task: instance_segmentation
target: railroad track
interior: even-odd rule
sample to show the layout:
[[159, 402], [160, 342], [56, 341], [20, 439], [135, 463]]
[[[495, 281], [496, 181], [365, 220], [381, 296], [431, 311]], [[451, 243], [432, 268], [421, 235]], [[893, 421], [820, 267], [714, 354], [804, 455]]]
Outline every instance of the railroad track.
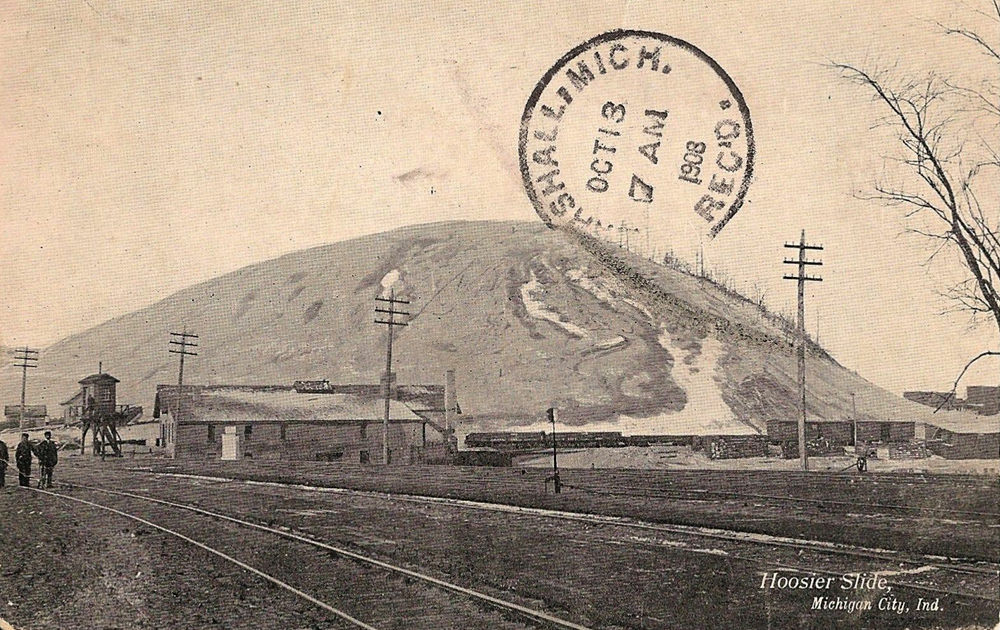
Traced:
[[[435, 505], [445, 505], [460, 509], [510, 513], [596, 525], [619, 527], [636, 531], [788, 549], [797, 552], [804, 551], [829, 556], [836, 556], [867, 561], [879, 560], [890, 563], [897, 568], [906, 565], [917, 568], [930, 567], [950, 573], [974, 575], [991, 578], [1000, 577], [1000, 564], [988, 562], [977, 562], [923, 555], [909, 555], [890, 550], [820, 541], [705, 527], [644, 522], [626, 518], [447, 498], [378, 492], [340, 488], [332, 488], [275, 482], [250, 481], [219, 477], [141, 471], [145, 474], [223, 482], [238, 482], [243, 484], [306, 489], [316, 491], [378, 498], [384, 500]], [[919, 584], [898, 578], [889, 580], [890, 584], [920, 591], [972, 598], [995, 602], [1000, 601], [1000, 593], [978, 594]], [[774, 564], [775, 567], [800, 571], [806, 570]], [[96, 490], [113, 494], [118, 491], [90, 487]], [[813, 568], [807, 570], [822, 574], [834, 574]], [[158, 499], [132, 494], [145, 500], [158, 501]], [[202, 509], [192, 506], [184, 506], [195, 511]]]
[[[549, 613], [443, 580], [422, 572], [390, 563], [287, 530], [275, 528], [195, 506], [148, 496], [82, 484], [62, 482], [61, 487], [152, 504], [161, 509], [153, 514], [137, 515], [134, 511], [77, 496], [35, 488], [30, 490], [66, 501], [109, 512], [177, 538], [304, 600], [331, 615], [348, 627], [378, 630], [388, 627], [413, 628], [419, 627], [436, 628], [442, 627], [485, 628], [504, 627], [521, 628], [524, 621], [531, 627], [589, 630], [584, 626]], [[431, 619], [398, 619], [401, 624], [376, 625], [380, 620], [363, 621], [360, 613], [347, 612], [343, 604], [334, 605], [291, 584], [287, 578], [276, 576], [239, 559], [232, 553], [228, 553], [195, 537], [168, 526], [164, 521], [175, 520], [179, 510], [204, 517], [198, 527], [199, 538], [205, 538], [204, 527], [211, 522], [231, 524], [243, 529], [292, 541], [294, 546], [318, 549], [338, 560], [353, 563], [378, 579], [374, 574], [385, 575], [401, 578], [393, 590], [392, 597], [409, 601], [401, 602], [395, 610], [402, 611], [419, 609], [425, 605], [423, 595], [412, 588], [413, 583], [447, 594], [452, 600], [459, 598], [469, 603], [459, 611], [452, 605], [440, 606]], [[488, 615], [487, 610], [500, 612], [505, 619], [517, 619], [518, 623], [508, 623], [500, 627], [494, 615]], [[472, 619], [460, 616], [473, 610], [481, 611], [479, 618]], [[442, 620], [442, 615], [455, 617]], [[421, 626], [421, 620], [429, 625]]]
[[[881, 501], [866, 501], [863, 497], [856, 501], [846, 501], [842, 498], [822, 497], [784, 496], [761, 492], [759, 488], [774, 488], [774, 482], [790, 487], [805, 483], [813, 483], [824, 473], [793, 471], [783, 471], [779, 473], [756, 473], [764, 477], [735, 480], [733, 489], [712, 490], [694, 486], [712, 482], [699, 471], [671, 471], [669, 478], [651, 484], [648, 480], [639, 480], [618, 471], [599, 471], [575, 470], [571, 472], [580, 482], [563, 483], [563, 487], [578, 489], [583, 492], [605, 495], [686, 500], [707, 500], [711, 498], [752, 501], [757, 500], [781, 503], [837, 508], [848, 507], [855, 511], [861, 510], [925, 514], [937, 516], [971, 517], [985, 520], [989, 523], [1000, 523], [1000, 512], [921, 505], [917, 503], [889, 503]], [[987, 480], [981, 476], [969, 475], [930, 475], [922, 473], [869, 473], [862, 477], [847, 478], [834, 476], [831, 481], [842, 484], [846, 481], [859, 484], [861, 488], [880, 485], [924, 487], [939, 485], [1000, 495], [1000, 482]], [[468, 479], [458, 478], [455, 482], [502, 491], [511, 485], [511, 479], [484, 479], [479, 475]], [[841, 497], [855, 492], [853, 484], [838, 490], [836, 486], [825, 490]], [[185, 474], [185, 467], [163, 466], [162, 474]], [[276, 474], [281, 471], [258, 465], [262, 474]], [[402, 482], [416, 482], [400, 471]], [[364, 476], [367, 483], [371, 484], [371, 473]], [[151, 469], [132, 469], [150, 472], [158, 472]]]
[[610, 485], [601, 487], [584, 486], [562, 483], [562, 487], [601, 495], [690, 500], [732, 499], [737, 500], [756, 500], [783, 503], [846, 507], [856, 509], [875, 509], [888, 511], [928, 513], [943, 515], [966, 517], [983, 517], [994, 523], [1000, 523], [1000, 513], [952, 509], [918, 505], [852, 502], [834, 499], [783, 496], [762, 494], [758, 493], [687, 488], [639, 488]]

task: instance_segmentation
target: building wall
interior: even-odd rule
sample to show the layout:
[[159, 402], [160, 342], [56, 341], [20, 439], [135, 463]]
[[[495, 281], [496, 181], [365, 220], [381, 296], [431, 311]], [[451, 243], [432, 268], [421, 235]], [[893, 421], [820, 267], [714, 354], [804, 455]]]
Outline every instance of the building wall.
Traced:
[[[31, 428], [45, 426], [48, 422], [47, 413], [47, 409], [46, 405], [32, 405], [26, 404], [24, 407], [24, 428]], [[4, 406], [4, 419], [2, 423], [3, 428], [15, 428], [21, 426], [20, 422], [21, 408], [19, 404]]]
[[859, 442], [872, 442], [883, 441], [883, 428], [887, 427], [889, 442], [908, 441], [913, 440], [916, 436], [915, 422], [889, 422], [859, 421], [857, 424], [857, 436]]
[[83, 402], [85, 406], [92, 396], [93, 397], [96, 410], [106, 413], [114, 413], [116, 406], [116, 385], [111, 381], [106, 383], [92, 383], [83, 385]]
[[21, 425], [19, 416], [15, 415], [16, 416], [5, 416], [5, 420], [0, 424], [0, 428], [34, 428], [41, 427], [47, 424], [47, 418], [41, 417], [25, 416], [23, 425]]
[[1000, 434], [994, 433], [955, 433], [942, 429], [937, 432], [936, 439], [928, 442], [928, 448], [936, 454], [951, 459], [995, 459], [1000, 458]]
[[[806, 441], [811, 441], [821, 436], [827, 439], [832, 445], [847, 445], [852, 443], [853, 437], [852, 423], [848, 421], [842, 422], [806, 422]], [[772, 441], [789, 441], [798, 442], [797, 427], [797, 421], [781, 420], [772, 420], [767, 422], [767, 438]]]
[[730, 435], [726, 436], [707, 436], [699, 440], [703, 445], [706, 452], [712, 459], [727, 459], [753, 457], [762, 457], [767, 455], [767, 437], [759, 435]]
[[966, 404], [978, 412], [984, 415], [997, 415], [1000, 404], [1000, 387], [994, 386], [967, 386]]
[[[137, 454], [163, 453], [164, 449], [162, 440], [163, 434], [163, 425], [159, 422], [145, 422], [136, 424], [126, 425], [118, 427], [118, 431], [123, 441], [121, 447], [124, 455]], [[133, 441], [128, 444], [124, 441]], [[85, 449], [85, 453], [91, 452]], [[137, 443], [141, 441], [145, 443]]]
[[162, 424], [159, 422], [145, 422], [136, 424], [126, 425], [118, 427], [118, 433], [123, 440], [145, 440], [146, 446], [155, 447], [159, 446], [158, 441], [163, 437], [162, 432]]
[[[363, 463], [362, 453], [366, 453], [370, 463], [380, 462], [382, 455], [382, 424], [377, 422], [368, 423], [363, 430], [360, 425], [332, 425], [262, 422], [249, 424], [236, 421], [231, 423], [203, 423], [183, 422], [176, 425], [176, 440], [174, 446], [174, 457], [181, 459], [221, 459], [223, 436], [227, 427], [235, 428], [239, 456], [243, 458], [273, 460], [342, 461], [346, 463]], [[414, 463], [419, 457], [419, 450], [423, 444], [422, 424], [392, 424], [388, 427], [391, 463]], [[428, 443], [436, 432], [428, 425], [427, 432]], [[440, 442], [440, 436], [435, 434], [436, 441]]]

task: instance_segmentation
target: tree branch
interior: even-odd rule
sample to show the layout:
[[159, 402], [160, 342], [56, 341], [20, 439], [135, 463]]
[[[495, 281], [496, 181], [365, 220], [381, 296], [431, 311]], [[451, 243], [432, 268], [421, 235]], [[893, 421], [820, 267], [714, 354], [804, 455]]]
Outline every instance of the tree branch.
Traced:
[[1000, 352], [992, 351], [985, 351], [968, 362], [959, 375], [948, 394], [942, 401], [935, 410], [934, 413], [938, 411], [950, 400], [954, 397], [956, 390], [961, 379], [970, 367], [977, 361], [982, 358], [989, 356], [1000, 356]]

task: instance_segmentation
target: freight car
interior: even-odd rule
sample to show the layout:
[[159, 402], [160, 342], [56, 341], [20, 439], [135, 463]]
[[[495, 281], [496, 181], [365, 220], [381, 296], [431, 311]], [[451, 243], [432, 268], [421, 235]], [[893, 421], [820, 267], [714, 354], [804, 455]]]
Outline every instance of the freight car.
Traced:
[[663, 435], [632, 435], [623, 437], [626, 446], [648, 447], [654, 445], [675, 446], [691, 446], [693, 441], [693, 436]]
[[470, 448], [491, 448], [499, 450], [528, 450], [545, 447], [547, 445], [545, 432], [540, 431], [536, 432], [479, 432], [469, 433], [465, 439], [465, 447]]
[[557, 446], [572, 448], [619, 447], [626, 445], [626, 440], [620, 432], [557, 432]]
[[[532, 450], [552, 447], [552, 436], [543, 431], [538, 432], [478, 432], [470, 433], [466, 436], [465, 443], [466, 448], [491, 448], [504, 451]], [[630, 444], [630, 438], [622, 436], [621, 432], [556, 432], [557, 446], [563, 448], [581, 448], [622, 447]]]

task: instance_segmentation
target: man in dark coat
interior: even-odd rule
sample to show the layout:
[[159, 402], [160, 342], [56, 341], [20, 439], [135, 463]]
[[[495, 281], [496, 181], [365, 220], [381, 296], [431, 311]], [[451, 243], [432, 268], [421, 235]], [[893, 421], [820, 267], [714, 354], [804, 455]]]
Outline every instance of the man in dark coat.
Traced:
[[9, 452], [6, 443], [2, 440], [0, 440], [0, 488], [5, 487], [5, 479], [6, 471], [9, 460]]
[[31, 470], [31, 466], [33, 449], [28, 439], [28, 433], [22, 433], [20, 442], [17, 447], [15, 454], [16, 463], [19, 474], [19, 486], [29, 486]]
[[35, 447], [35, 452], [40, 462], [41, 470], [38, 487], [52, 488], [52, 474], [58, 458], [58, 450], [56, 445], [52, 440], [52, 435], [50, 431], [46, 431], [44, 434], [45, 439]]

